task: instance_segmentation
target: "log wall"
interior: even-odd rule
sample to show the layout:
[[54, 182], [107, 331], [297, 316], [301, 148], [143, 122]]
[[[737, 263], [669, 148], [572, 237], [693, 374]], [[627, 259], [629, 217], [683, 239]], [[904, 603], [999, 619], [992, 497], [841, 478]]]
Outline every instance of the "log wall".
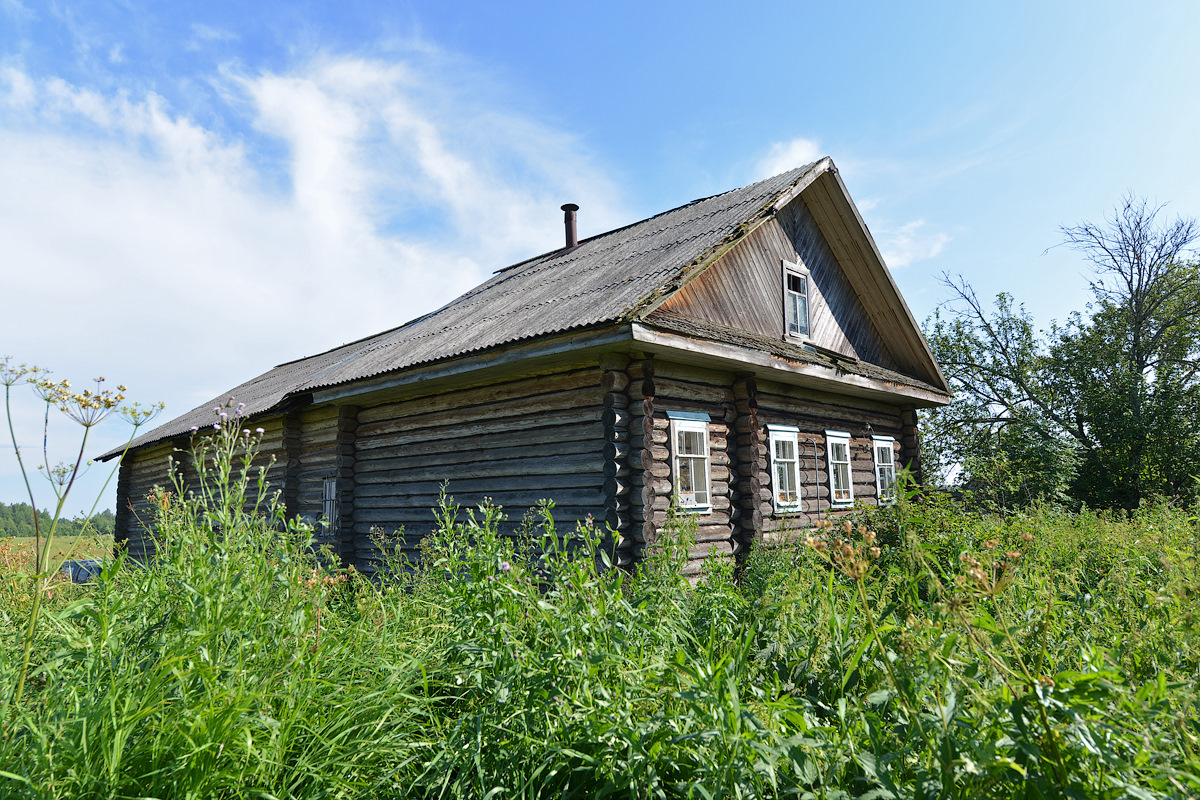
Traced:
[[[380, 533], [392, 537], [404, 557], [416, 560], [420, 541], [434, 526], [434, 509], [443, 483], [459, 505], [470, 508], [489, 498], [509, 515], [503, 531], [514, 534], [526, 510], [546, 498], [555, 500], [554, 519], [568, 526], [591, 517], [602, 522], [610, 510], [605, 500], [605, 463], [615, 463], [624, 452], [619, 442], [606, 441], [601, 379], [609, 374], [594, 365], [364, 408], [357, 415], [354, 472], [354, 560], [360, 571], [376, 570], [380, 554], [373, 538]], [[608, 423], [610, 439], [619, 426], [615, 417]]]
[[[872, 436], [892, 436], [897, 450], [896, 464], [904, 463], [902, 409], [865, 403], [860, 407], [831, 403], [823, 396], [819, 399], [799, 388], [763, 381], [756, 386], [757, 435], [763, 446], [757, 448], [759, 481], [758, 510], [763, 520], [761, 531], [769, 535], [812, 524], [821, 516], [844, 514], [846, 509], [831, 506], [825, 430], [843, 431], [850, 435], [851, 466], [854, 500], [876, 503], [877, 493]], [[772, 502], [770, 465], [767, 444], [770, 440], [767, 428], [770, 424], [793, 426], [799, 429], [799, 470], [802, 500], [800, 512], [776, 514]]]
[[[180, 488], [185, 494], [197, 496], [202, 492], [201, 465], [194, 460], [192, 441], [185, 438], [160, 443], [128, 453], [123, 457], [118, 478], [115, 542], [119, 545], [123, 544], [135, 560], [145, 561], [153, 557], [155, 550], [156, 512], [150, 497], [156, 486], [174, 495]], [[257, 492], [258, 469], [266, 468], [266, 487], [262, 502], [263, 510], [278, 490], [283, 500], [288, 494], [288, 450], [285, 446], [286, 417], [245, 422], [247, 429], [264, 428], [264, 433], [250, 467], [252, 476], [245, 503], [247, 511], [260, 499]], [[211, 488], [216, 482], [210, 458], [204, 468], [209, 471], [206, 481]]]
[[711, 511], [702, 513], [681, 511], [682, 516], [690, 515], [695, 525], [695, 543], [689, 554], [688, 572], [699, 573], [703, 560], [711, 555], [731, 557], [743, 548], [744, 532], [737, 522], [742, 514], [735, 501], [735, 486], [739, 477], [730, 452], [730, 434], [737, 415], [732, 375], [655, 360], [643, 360], [631, 366], [630, 408], [640, 411], [631, 427], [631, 457], [640, 470], [635, 476], [635, 497], [642, 502], [633, 504], [632, 513], [635, 532], [640, 526], [641, 535], [634, 552], [637, 557], [643, 556], [645, 547], [654, 545], [664, 531], [675, 486], [672, 470], [669, 411], [707, 412], [710, 421], [707, 427], [710, 462]]
[[[268, 475], [271, 491], [279, 490], [290, 514], [320, 523], [325, 479], [338, 480], [338, 513], [329, 525], [316, 525], [316, 541], [365, 572], [375, 571], [380, 563], [377, 535], [391, 536], [405, 558], [417, 560], [419, 543], [435, 526], [434, 511], [443, 483], [459, 505], [471, 508], [490, 498], [509, 515], [503, 531], [514, 534], [527, 509], [545, 498], [555, 501], [554, 519], [566, 526], [591, 517], [615, 531], [617, 562], [629, 568], [663, 537], [675, 486], [672, 470], [669, 411], [705, 412], [709, 418], [711, 511], [693, 514], [697, 540], [690, 552], [689, 570], [696, 574], [710, 553], [733, 559], [745, 554], [759, 536], [773, 537], [843, 510], [830, 508], [825, 430], [850, 433], [855, 501], [874, 502], [877, 494], [871, 436], [893, 436], [897, 449], [896, 464], [918, 468], [916, 418], [912, 409], [838, 397], [741, 375], [661, 360], [641, 353], [606, 353], [590, 364], [365, 407], [311, 407], [251, 424], [265, 429], [256, 466], [275, 460]], [[174, 449], [184, 441], [145, 448], [125, 456], [118, 476], [118, 536], [139, 559], [153, 555], [153, 510], [147, 497], [154, 486], [171, 487], [171, 469], [180, 473], [186, 488], [198, 490], [198, 465]], [[797, 513], [774, 513], [767, 427], [770, 423], [798, 427], [802, 507]]]

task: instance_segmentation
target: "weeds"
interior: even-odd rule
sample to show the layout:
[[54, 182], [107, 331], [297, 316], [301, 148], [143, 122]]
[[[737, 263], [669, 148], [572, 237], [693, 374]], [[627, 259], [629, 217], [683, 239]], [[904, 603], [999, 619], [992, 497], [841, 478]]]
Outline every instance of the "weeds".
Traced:
[[694, 587], [685, 576], [690, 517], [676, 517], [636, 574], [611, 567], [612, 537], [593, 524], [559, 526], [549, 502], [530, 512], [518, 537], [501, 535], [502, 512], [490, 504], [464, 510], [444, 496], [418, 562], [385, 554], [375, 583], [311, 550], [311, 529], [287, 519], [254, 459], [257, 437], [231, 405], [217, 409], [216, 429], [197, 431], [191, 456], [200, 488], [163, 487], [157, 497], [157, 556], [150, 568], [117, 559], [94, 586], [47, 588], [25, 675], [18, 667], [34, 592], [10, 592], [0, 598], [0, 690], [14, 701], [0, 740], [0, 797], [868, 797], [1184, 797], [1200, 793], [1195, 597], [1198, 589], [1196, 521], [1178, 509], [1157, 505], [1130, 519], [1039, 510], [1003, 519], [961, 514], [951, 503], [907, 500], [838, 528], [828, 523], [777, 546], [756, 548], [740, 567], [714, 559]]

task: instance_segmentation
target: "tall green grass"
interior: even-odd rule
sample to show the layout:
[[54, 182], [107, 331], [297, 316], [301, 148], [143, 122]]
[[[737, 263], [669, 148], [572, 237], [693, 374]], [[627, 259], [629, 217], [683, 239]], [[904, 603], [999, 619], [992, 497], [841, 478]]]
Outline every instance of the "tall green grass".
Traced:
[[[368, 580], [309, 549], [309, 530], [287, 521], [250, 461], [254, 437], [227, 427], [192, 460], [207, 465], [201, 492], [157, 495], [159, 556], [149, 569], [119, 558], [93, 587], [52, 586], [38, 623], [23, 700], [6, 712], [0, 744], [0, 797], [869, 797], [1183, 797], [1200, 793], [1195, 597], [1198, 581], [1196, 520], [1176, 508], [1156, 506], [1130, 519], [1044, 510], [1005, 519], [972, 515], [952, 503], [914, 502], [863, 515], [850, 529], [822, 527], [780, 547], [756, 549], [738, 569], [715, 560], [695, 586], [683, 575], [690, 535], [686, 516], [673, 521], [662, 545], [635, 575], [609, 566], [610, 538], [594, 526], [559, 527], [549, 504], [532, 511], [516, 539], [498, 534], [498, 508], [460, 509], [447, 497], [419, 565], [386, 559], [383, 579]], [[0, 692], [11, 697], [31, 602], [10, 580], [0, 596]]]

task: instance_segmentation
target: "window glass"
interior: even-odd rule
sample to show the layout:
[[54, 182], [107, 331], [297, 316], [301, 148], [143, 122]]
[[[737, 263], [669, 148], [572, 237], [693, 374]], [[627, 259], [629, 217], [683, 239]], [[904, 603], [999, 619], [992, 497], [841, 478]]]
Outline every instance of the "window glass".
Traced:
[[826, 431], [827, 451], [831, 498], [834, 505], [846, 505], [853, 502], [853, 485], [850, 458], [850, 441], [849, 434], [842, 432], [834, 432]]
[[776, 511], [789, 511], [798, 509], [801, 503], [798, 455], [798, 429], [781, 426], [769, 426], [773, 487], [773, 503]]
[[332, 531], [336, 529], [337, 515], [337, 482], [336, 478], [327, 478], [323, 481], [322, 504], [323, 523], [327, 531]]
[[710, 506], [709, 463], [707, 424], [699, 421], [674, 421], [674, 450], [673, 455], [675, 484], [681, 507], [705, 510]]
[[890, 503], [896, 501], [897, 495], [894, 455], [894, 440], [890, 437], [874, 437], [874, 447], [878, 495], [879, 503]]
[[808, 318], [808, 280], [806, 276], [793, 272], [786, 272], [785, 302], [787, 331], [790, 336], [808, 336], [809, 323]]

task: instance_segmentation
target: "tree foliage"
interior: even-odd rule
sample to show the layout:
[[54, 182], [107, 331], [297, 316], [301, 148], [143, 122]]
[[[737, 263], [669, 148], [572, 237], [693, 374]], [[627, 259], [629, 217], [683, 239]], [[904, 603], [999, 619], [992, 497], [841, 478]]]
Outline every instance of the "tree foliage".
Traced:
[[927, 324], [930, 344], [957, 394], [954, 405], [931, 414], [927, 420], [928, 460], [946, 469], [957, 468], [959, 479], [996, 505], [1020, 504], [1038, 498], [1057, 500], [1071, 498], [1095, 507], [1132, 508], [1154, 495], [1193, 502], [1200, 469], [1200, 267], [1189, 249], [1200, 236], [1195, 219], [1159, 222], [1160, 209], [1129, 195], [1103, 225], [1088, 223], [1063, 228], [1064, 243], [1081, 251], [1091, 264], [1093, 302], [1062, 324], [1037, 332], [1029, 314], [1005, 293], [988, 310], [963, 278], [945, 280], [954, 295], [946, 315], [936, 314]]
[[[21, 538], [34, 536], [32, 508], [26, 503], [0, 504], [0, 538], [13, 537]], [[113, 533], [115, 518], [111, 510], [106, 509], [93, 515], [89, 521], [87, 531], [89, 535], [109, 535]], [[61, 520], [60, 525], [61, 536], [71, 537], [80, 534], [81, 522], [72, 520]], [[51, 523], [51, 516], [47, 511], [39, 509], [39, 517], [43, 530], [48, 530]]]

